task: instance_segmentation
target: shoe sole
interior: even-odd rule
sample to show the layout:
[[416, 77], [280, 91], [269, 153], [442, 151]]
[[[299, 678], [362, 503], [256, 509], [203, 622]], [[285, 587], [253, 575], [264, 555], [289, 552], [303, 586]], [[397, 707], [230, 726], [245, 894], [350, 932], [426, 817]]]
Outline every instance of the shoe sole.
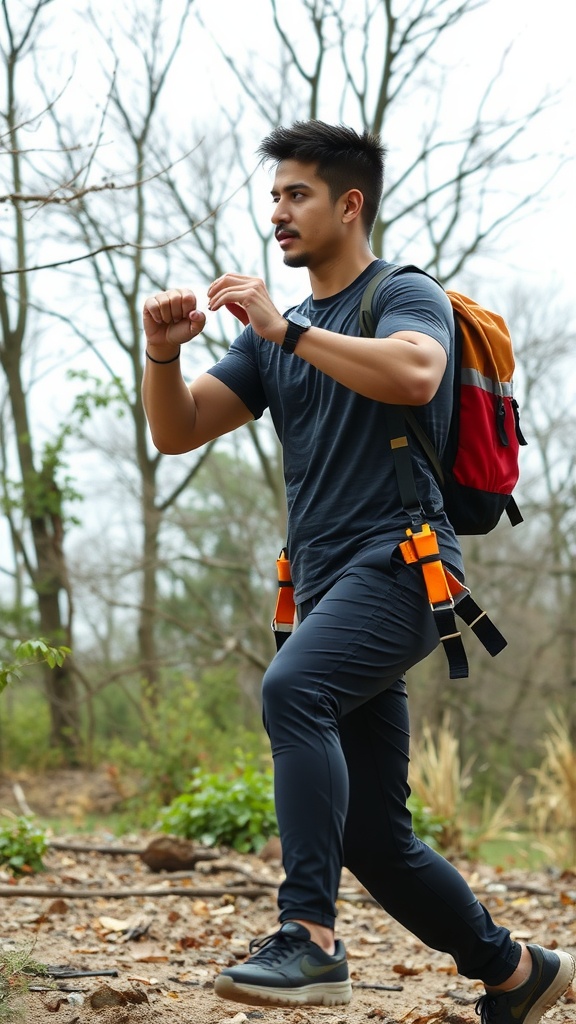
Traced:
[[296, 988], [274, 988], [236, 983], [230, 976], [220, 975], [214, 981], [214, 991], [219, 997], [248, 1005], [259, 1006], [287, 1006], [310, 1005], [335, 1006], [349, 1003], [352, 995], [352, 987], [350, 981], [327, 983], [316, 983]]
[[570, 987], [576, 971], [576, 963], [571, 955], [562, 951], [555, 951], [560, 960], [560, 967], [556, 976], [537, 1002], [532, 1006], [524, 1020], [523, 1024], [538, 1024], [545, 1013], [554, 1006], [557, 1001]]

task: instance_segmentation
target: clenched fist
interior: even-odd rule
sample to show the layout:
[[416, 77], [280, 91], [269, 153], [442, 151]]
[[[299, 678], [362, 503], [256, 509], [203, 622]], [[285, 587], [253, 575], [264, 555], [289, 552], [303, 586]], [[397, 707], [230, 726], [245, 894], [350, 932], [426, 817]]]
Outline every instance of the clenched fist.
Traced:
[[[204, 329], [206, 317], [197, 307], [196, 297], [190, 289], [171, 289], [148, 297], [145, 301], [143, 311], [143, 324], [148, 346], [158, 346], [154, 353], [159, 354], [161, 346], [177, 346], [188, 342]], [[173, 348], [166, 351], [166, 355], [173, 354]]]

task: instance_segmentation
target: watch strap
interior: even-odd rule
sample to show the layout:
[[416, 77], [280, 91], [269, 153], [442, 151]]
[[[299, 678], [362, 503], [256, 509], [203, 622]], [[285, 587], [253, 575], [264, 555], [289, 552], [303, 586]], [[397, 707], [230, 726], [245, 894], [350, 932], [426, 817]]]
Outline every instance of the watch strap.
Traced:
[[291, 321], [287, 321], [287, 328], [284, 340], [281, 346], [281, 350], [286, 354], [292, 354], [302, 334], [309, 329], [309, 325], [300, 325]]

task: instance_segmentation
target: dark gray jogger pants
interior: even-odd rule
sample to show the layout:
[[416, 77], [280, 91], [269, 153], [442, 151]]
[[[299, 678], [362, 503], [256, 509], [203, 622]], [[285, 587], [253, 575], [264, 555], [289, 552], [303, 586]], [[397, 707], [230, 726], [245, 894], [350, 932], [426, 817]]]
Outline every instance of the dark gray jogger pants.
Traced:
[[506, 928], [496, 925], [456, 869], [414, 835], [408, 810], [409, 720], [404, 673], [434, 650], [439, 641], [418, 566], [408, 566], [396, 555], [384, 570], [372, 566], [350, 568], [320, 600], [307, 602], [299, 610], [300, 624], [273, 660], [263, 680], [263, 712], [274, 758], [275, 796], [285, 874], [279, 893], [280, 920], [301, 919], [332, 927], [342, 865], [346, 865], [386, 911], [429, 946], [452, 954], [461, 974], [495, 986], [511, 976], [522, 952]]

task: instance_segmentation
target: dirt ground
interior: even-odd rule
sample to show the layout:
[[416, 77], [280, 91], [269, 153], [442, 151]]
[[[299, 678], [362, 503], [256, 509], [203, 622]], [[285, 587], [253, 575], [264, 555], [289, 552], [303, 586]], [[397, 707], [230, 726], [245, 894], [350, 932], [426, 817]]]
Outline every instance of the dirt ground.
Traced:
[[[362, 1024], [370, 1020], [385, 1024], [479, 1024], [473, 1008], [483, 988], [457, 975], [449, 957], [429, 949], [373, 904], [351, 875], [343, 874], [339, 907], [339, 934], [346, 944], [354, 988], [352, 1002], [343, 1008], [255, 1009], [219, 999], [213, 992], [213, 978], [225, 966], [245, 957], [250, 939], [275, 931], [275, 892], [282, 875], [280, 860], [218, 851], [218, 859], [200, 860], [189, 872], [153, 873], [140, 856], [152, 837], [140, 835], [116, 839], [106, 832], [90, 835], [58, 835], [45, 857], [46, 873], [14, 881], [9, 873], [0, 873], [0, 951], [29, 947], [34, 958], [52, 968], [95, 972], [89, 977], [33, 978], [30, 992], [22, 999], [22, 1019], [33, 1024], [238, 1024]], [[484, 904], [517, 938], [566, 949], [576, 956], [576, 873], [547, 871], [535, 873], [466, 863], [458, 865]], [[59, 777], [57, 789], [73, 803], [93, 785], [102, 796], [102, 780], [86, 779]], [[33, 810], [42, 814], [42, 796], [53, 805], [57, 797], [49, 779], [37, 791], [32, 780], [23, 780], [22, 787]], [[552, 1024], [576, 1024], [576, 991], [572, 990], [546, 1019]], [[11, 780], [0, 780], [0, 809], [16, 810]], [[101, 847], [108, 852], [83, 851], [72, 848], [82, 844]]]

